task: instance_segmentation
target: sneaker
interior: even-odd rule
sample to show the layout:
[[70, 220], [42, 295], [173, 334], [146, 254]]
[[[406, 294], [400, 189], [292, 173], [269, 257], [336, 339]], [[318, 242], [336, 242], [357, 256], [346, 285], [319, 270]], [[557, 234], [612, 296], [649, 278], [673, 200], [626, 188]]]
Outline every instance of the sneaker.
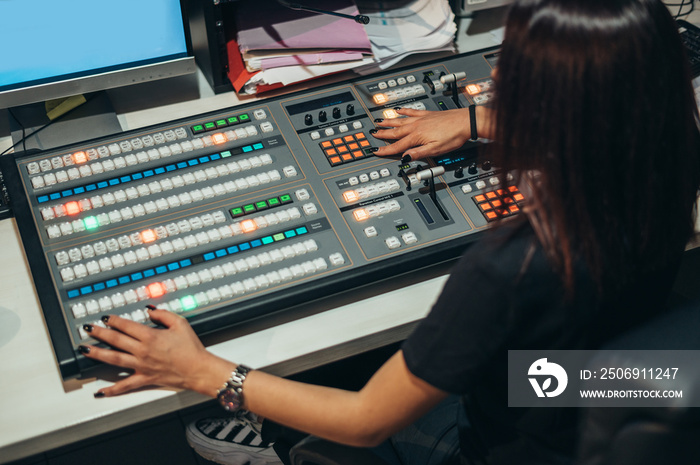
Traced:
[[186, 437], [189, 444], [199, 455], [208, 460], [224, 465], [239, 465], [243, 464], [256, 465], [283, 465], [273, 449], [272, 444], [263, 441], [261, 435], [261, 425], [254, 414], [247, 412], [240, 411], [233, 416], [199, 419], [189, 424], [186, 429]]

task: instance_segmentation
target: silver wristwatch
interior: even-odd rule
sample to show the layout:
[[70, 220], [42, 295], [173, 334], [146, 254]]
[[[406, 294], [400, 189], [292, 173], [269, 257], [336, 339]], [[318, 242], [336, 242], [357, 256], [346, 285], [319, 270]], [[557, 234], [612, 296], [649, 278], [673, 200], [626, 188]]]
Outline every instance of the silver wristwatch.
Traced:
[[218, 392], [217, 399], [224, 409], [231, 412], [235, 412], [241, 409], [243, 404], [243, 383], [245, 380], [247, 375], [252, 369], [244, 365], [239, 365], [232, 373], [230, 378]]

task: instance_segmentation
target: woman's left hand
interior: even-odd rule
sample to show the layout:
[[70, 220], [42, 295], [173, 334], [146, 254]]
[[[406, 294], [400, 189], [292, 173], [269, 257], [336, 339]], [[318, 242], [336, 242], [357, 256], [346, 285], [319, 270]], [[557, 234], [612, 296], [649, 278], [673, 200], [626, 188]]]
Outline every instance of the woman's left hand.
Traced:
[[147, 386], [164, 386], [192, 390], [214, 397], [235, 367], [233, 363], [220, 358], [207, 351], [185, 318], [164, 310], [149, 310], [151, 321], [164, 327], [155, 328], [112, 315], [104, 318], [107, 328], [91, 325], [89, 333], [94, 338], [110, 345], [112, 349], [85, 345], [82, 350], [86, 357], [113, 365], [133, 370], [133, 374], [109, 387], [98, 391], [96, 397], [117, 395]]

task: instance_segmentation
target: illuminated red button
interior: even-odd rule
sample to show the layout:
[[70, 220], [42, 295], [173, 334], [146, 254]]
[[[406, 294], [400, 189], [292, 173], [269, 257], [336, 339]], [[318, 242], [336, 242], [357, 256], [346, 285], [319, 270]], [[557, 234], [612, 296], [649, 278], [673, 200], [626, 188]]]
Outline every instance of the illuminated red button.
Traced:
[[66, 203], [64, 207], [67, 215], [75, 215], [81, 212], [81, 208], [79, 203], [76, 201], [72, 201], [67, 203]]
[[151, 298], [157, 298], [163, 296], [166, 292], [166, 290], [165, 285], [159, 282], [155, 282], [148, 285], [146, 289]]
[[154, 241], [157, 239], [157, 235], [155, 231], [151, 229], [148, 229], [141, 232], [141, 239], [143, 243], [149, 243]]

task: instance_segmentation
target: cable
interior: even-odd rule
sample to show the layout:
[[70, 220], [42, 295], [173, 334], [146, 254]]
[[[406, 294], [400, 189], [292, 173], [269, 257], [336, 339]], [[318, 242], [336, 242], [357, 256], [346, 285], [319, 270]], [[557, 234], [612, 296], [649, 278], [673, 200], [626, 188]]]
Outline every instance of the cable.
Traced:
[[367, 24], [370, 22], [370, 18], [368, 16], [359, 14], [357, 15], [350, 15], [336, 12], [328, 10], [319, 9], [307, 7], [297, 3], [290, 3], [284, 0], [277, 0], [277, 2], [283, 6], [293, 10], [300, 10], [323, 14], [331, 15], [347, 19], [351, 19], [360, 24]]

